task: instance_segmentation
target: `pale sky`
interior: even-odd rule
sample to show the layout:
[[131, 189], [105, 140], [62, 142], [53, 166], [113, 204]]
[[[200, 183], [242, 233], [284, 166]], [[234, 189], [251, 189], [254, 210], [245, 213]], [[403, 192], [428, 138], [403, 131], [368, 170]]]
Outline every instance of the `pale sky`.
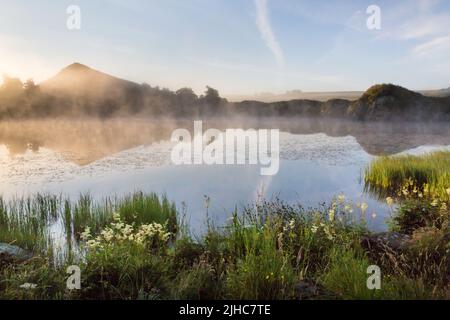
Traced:
[[[373, 84], [390, 82], [414, 89], [436, 89], [450, 86], [450, 1], [446, 0], [322, 0], [107, 0], [74, 0], [64, 1], [0, 0], [0, 72], [25, 79], [32, 78], [39, 82], [55, 74], [58, 70], [75, 61], [122, 78], [170, 88], [191, 87], [199, 94], [207, 85], [217, 88], [222, 95], [251, 94], [262, 92], [283, 92], [288, 90], [319, 91], [364, 90]], [[368, 6], [374, 4], [381, 8], [381, 30], [369, 30], [366, 25]], [[78, 5], [81, 10], [81, 30], [69, 30], [66, 26], [68, 15], [65, 10], [71, 5]]]

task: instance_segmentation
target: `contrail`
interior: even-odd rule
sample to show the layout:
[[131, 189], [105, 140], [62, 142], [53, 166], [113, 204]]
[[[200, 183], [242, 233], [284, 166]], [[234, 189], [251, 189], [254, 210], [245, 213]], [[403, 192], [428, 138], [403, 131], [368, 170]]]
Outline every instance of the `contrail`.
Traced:
[[283, 52], [273, 32], [270, 21], [269, 16], [269, 12], [267, 4], [267, 0], [255, 0], [256, 12], [256, 23], [261, 35], [267, 46], [270, 49], [274, 56], [277, 64], [279, 67], [283, 67], [285, 65], [285, 61]]

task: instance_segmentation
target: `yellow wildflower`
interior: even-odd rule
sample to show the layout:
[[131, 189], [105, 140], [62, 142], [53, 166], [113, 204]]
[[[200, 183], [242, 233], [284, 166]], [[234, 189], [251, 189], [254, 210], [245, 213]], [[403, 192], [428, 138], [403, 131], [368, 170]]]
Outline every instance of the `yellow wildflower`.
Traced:
[[392, 197], [388, 197], [387, 196], [386, 201], [388, 205], [388, 206], [392, 206], [394, 201]]
[[368, 207], [368, 204], [364, 202], [364, 203], [361, 204], [361, 209], [364, 213], [367, 209]]

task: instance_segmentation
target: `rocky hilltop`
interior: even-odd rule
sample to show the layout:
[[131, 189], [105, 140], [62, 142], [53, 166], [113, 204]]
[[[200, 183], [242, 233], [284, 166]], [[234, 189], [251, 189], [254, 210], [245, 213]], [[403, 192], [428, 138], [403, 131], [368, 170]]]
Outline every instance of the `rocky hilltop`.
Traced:
[[257, 116], [295, 116], [349, 119], [363, 121], [396, 121], [400, 120], [413, 121], [422, 121], [426, 120], [443, 121], [450, 121], [450, 97], [435, 97], [425, 96], [417, 92], [411, 91], [405, 88], [391, 84], [381, 84], [372, 86], [358, 99], [353, 101], [342, 99], [332, 99], [324, 102], [312, 100], [295, 100], [270, 103], [266, 103], [254, 101], [246, 101], [239, 103], [235, 103], [235, 108], [241, 113], [247, 113]]
[[423, 95], [392, 84], [374, 85], [366, 91], [361, 98], [350, 104], [347, 113], [350, 117], [360, 120], [415, 120], [450, 120], [450, 97], [428, 97]]

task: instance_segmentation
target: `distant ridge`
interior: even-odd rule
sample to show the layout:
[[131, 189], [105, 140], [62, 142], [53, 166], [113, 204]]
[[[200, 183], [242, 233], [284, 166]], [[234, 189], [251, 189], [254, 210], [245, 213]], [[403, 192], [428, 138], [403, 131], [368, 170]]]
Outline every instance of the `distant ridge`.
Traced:
[[[336, 118], [363, 121], [450, 121], [450, 97], [429, 96], [392, 84], [377, 84], [360, 94], [350, 93], [355, 96], [351, 99], [330, 98], [325, 100], [305, 99], [293, 99], [286, 101], [265, 102], [255, 101], [230, 102], [220, 97], [219, 92], [208, 86], [203, 96], [198, 96], [189, 88], [181, 88], [175, 92], [170, 90], [121, 79], [91, 68], [76, 61], [62, 69], [56, 75], [37, 86], [32, 83], [23, 84], [17, 79], [10, 78], [8, 85], [0, 87], [0, 118], [65, 117], [97, 117], [101, 118], [137, 116], [142, 117], [180, 117], [184, 118], [245, 116], [256, 117], [283, 117]], [[299, 91], [292, 91], [291, 94], [303, 94]], [[438, 90], [441, 95], [446, 90]]]
[[419, 91], [423, 94], [427, 96], [442, 97], [449, 97], [450, 95], [450, 87], [449, 87], [445, 89], [433, 90]]
[[366, 91], [357, 99], [353, 101], [342, 99], [330, 99], [326, 101], [322, 101], [303, 99], [266, 103], [255, 101], [246, 101], [234, 104], [254, 115], [296, 116], [351, 119], [361, 121], [425, 121], [429, 120], [444, 121], [450, 121], [450, 97], [431, 97], [425, 96], [420, 93], [392, 84], [379, 84], [373, 86]]
[[[322, 101], [324, 102], [333, 99], [358, 100], [364, 93], [364, 91], [316, 91], [306, 92], [299, 90], [294, 90], [283, 93], [273, 93], [267, 92], [250, 95], [231, 95], [226, 97], [233, 102], [238, 102], [247, 100], [271, 103], [279, 101], [299, 100], [304, 99]], [[450, 86], [449, 88], [433, 90], [420, 90], [415, 92], [421, 93], [422, 95], [434, 97], [450, 97]]]

